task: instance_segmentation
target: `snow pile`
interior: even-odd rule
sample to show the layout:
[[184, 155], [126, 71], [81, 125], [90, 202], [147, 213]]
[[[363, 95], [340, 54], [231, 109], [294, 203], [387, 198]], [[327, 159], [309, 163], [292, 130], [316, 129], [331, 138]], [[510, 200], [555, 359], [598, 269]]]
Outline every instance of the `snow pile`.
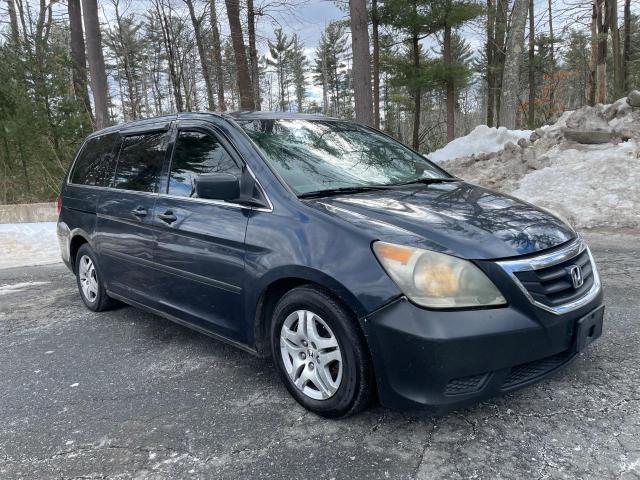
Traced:
[[438, 162], [468, 156], [475, 154], [490, 153], [502, 150], [508, 142], [517, 143], [519, 139], [523, 138], [528, 139], [532, 132], [527, 130], [509, 130], [504, 127], [495, 128], [484, 125], [479, 125], [466, 136], [453, 140], [444, 147], [429, 154], [427, 156], [431, 161]]
[[573, 224], [582, 228], [606, 227], [623, 228], [640, 228], [640, 145], [635, 139], [616, 145], [606, 144], [594, 145], [586, 149], [569, 149], [558, 151], [550, 157], [548, 167], [530, 173], [523, 177], [513, 195], [561, 214]]
[[9, 268], [33, 265], [41, 265], [62, 262], [56, 232], [56, 222], [42, 223], [0, 224], [0, 268]]
[[[478, 154], [472, 143], [477, 141], [475, 132], [483, 130], [478, 127], [469, 135], [455, 140], [441, 150], [454, 153], [440, 163], [442, 167], [465, 180], [505, 192], [558, 213], [580, 228], [612, 227], [617, 228], [640, 228], [640, 108], [622, 99], [610, 105], [583, 108], [574, 112], [565, 112], [555, 124], [531, 131], [508, 132], [519, 139], [517, 143], [507, 141], [501, 150]], [[448, 147], [454, 143], [467, 146], [466, 150]], [[496, 131], [485, 126], [485, 131]]]

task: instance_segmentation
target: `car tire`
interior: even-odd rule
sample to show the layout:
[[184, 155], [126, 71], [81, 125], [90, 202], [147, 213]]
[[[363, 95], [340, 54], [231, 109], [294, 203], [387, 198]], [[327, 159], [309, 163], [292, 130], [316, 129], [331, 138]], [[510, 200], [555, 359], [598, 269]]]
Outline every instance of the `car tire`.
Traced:
[[272, 319], [270, 335], [273, 359], [290, 394], [305, 408], [323, 417], [338, 418], [356, 414], [369, 406], [374, 389], [374, 383], [369, 352], [364, 337], [356, 320], [350, 312], [330, 295], [321, 289], [311, 286], [300, 286], [286, 293], [276, 305]]
[[88, 244], [84, 244], [78, 250], [74, 264], [75, 268], [76, 280], [80, 295], [87, 308], [95, 312], [105, 311], [113, 307], [117, 303], [107, 295], [106, 291], [95, 253]]

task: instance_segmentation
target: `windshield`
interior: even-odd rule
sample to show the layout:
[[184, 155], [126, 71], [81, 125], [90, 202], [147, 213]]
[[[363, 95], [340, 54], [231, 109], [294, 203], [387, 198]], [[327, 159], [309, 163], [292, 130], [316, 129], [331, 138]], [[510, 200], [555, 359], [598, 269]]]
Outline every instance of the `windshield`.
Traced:
[[427, 160], [391, 138], [354, 123], [340, 121], [291, 119], [265, 120], [239, 121], [242, 127], [261, 150], [269, 163], [297, 195], [327, 190], [393, 185], [431, 178], [450, 178], [445, 172]]

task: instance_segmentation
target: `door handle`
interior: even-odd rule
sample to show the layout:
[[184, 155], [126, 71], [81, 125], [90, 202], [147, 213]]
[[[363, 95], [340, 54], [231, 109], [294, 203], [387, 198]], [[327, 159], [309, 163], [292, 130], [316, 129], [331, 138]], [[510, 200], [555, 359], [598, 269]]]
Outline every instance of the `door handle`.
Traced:
[[147, 216], [148, 212], [146, 208], [142, 207], [137, 207], [137, 208], [131, 211], [131, 213], [135, 216], [140, 218], [143, 217]]
[[178, 219], [177, 218], [170, 209], [163, 214], [159, 214], [158, 217], [159, 218], [168, 224], [170, 224], [176, 221]]

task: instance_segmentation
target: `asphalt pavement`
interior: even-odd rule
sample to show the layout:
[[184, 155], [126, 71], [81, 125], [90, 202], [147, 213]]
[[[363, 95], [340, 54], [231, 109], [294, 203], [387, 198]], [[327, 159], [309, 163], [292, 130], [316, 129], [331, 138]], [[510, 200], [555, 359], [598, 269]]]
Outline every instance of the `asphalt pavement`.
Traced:
[[262, 360], [161, 318], [127, 307], [104, 313], [90, 313], [79, 299], [74, 278], [62, 265], [0, 270], [0, 478], [203, 479], [339, 479], [524, 478], [640, 479], [640, 236], [630, 233], [589, 235], [604, 283], [607, 306], [604, 335], [566, 369], [542, 383], [440, 418], [392, 411], [377, 406], [353, 418], [333, 422], [308, 413], [290, 398], [269, 361]]

